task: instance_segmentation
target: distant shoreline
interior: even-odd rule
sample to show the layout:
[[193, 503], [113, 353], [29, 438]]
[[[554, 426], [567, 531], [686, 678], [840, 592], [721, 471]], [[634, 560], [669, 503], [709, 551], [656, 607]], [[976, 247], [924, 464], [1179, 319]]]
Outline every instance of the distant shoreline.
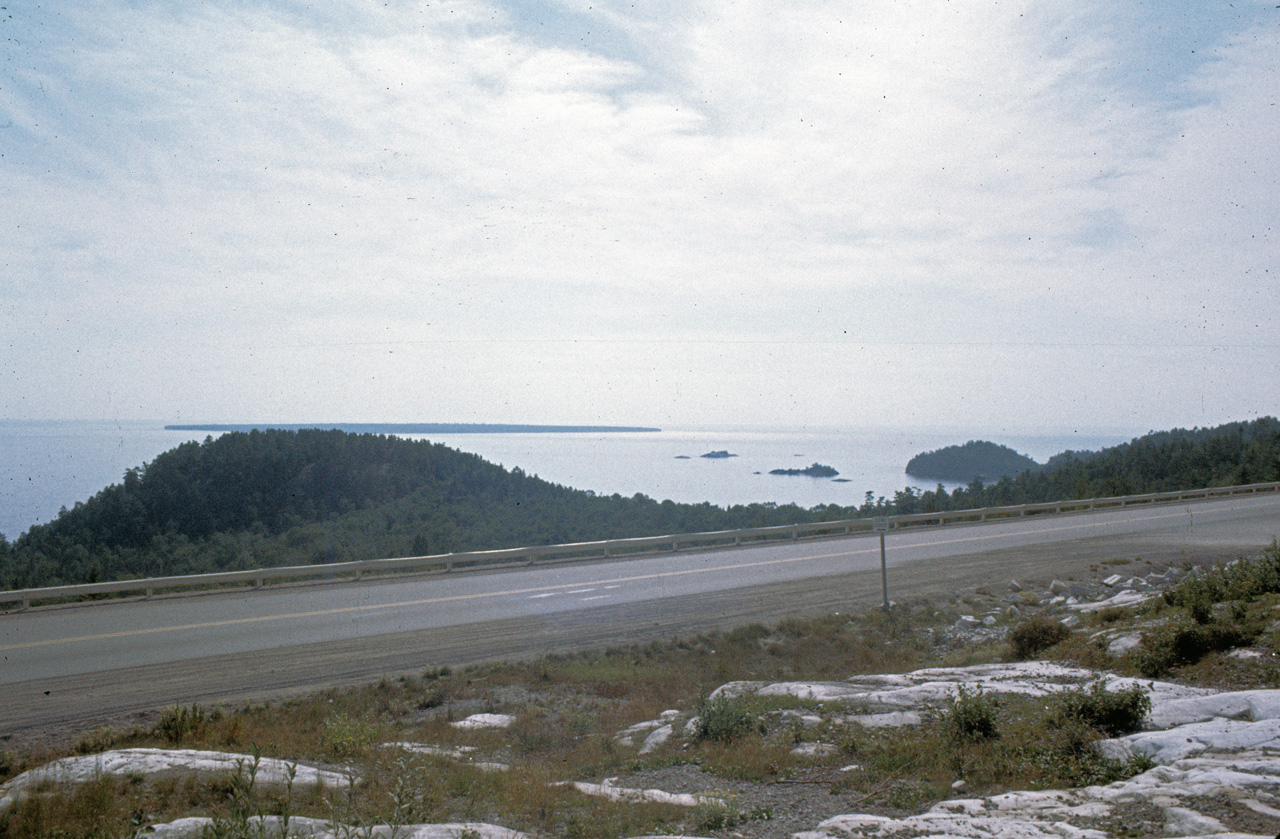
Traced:
[[280, 430], [293, 431], [314, 429], [342, 431], [352, 433], [392, 434], [569, 433], [644, 433], [661, 432], [659, 428], [649, 427], [504, 424], [440, 423], [319, 423], [287, 424], [264, 423], [260, 424], [182, 424], [164, 425], [164, 431], [246, 432], [256, 430]]

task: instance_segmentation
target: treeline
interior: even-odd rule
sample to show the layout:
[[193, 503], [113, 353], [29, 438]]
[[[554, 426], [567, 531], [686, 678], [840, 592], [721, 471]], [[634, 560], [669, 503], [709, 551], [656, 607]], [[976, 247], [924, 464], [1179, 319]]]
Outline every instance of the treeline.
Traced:
[[986, 484], [979, 479], [953, 491], [903, 489], [890, 498], [868, 496], [858, 508], [824, 504], [810, 509], [767, 503], [728, 507], [659, 501], [643, 496], [604, 496], [560, 486], [439, 444], [381, 435], [319, 430], [236, 432], [180, 446], [125, 474], [123, 480], [8, 543], [0, 536], [0, 589], [511, 547], [788, 524], [876, 515], [959, 509], [1280, 480], [1280, 421], [1269, 418], [1215, 428], [1158, 432], [1100, 452], [1062, 453], [1042, 469]]
[[948, 493], [942, 486], [922, 492], [909, 488], [897, 492], [892, 499], [868, 499], [861, 509], [879, 514], [906, 514], [1045, 502], [1059, 500], [1126, 495], [1276, 481], [1280, 481], [1280, 420], [1268, 417], [1248, 422], [1237, 422], [1211, 428], [1154, 432], [1126, 443], [1094, 452], [1062, 452], [1039, 469], [985, 484], [980, 478]]

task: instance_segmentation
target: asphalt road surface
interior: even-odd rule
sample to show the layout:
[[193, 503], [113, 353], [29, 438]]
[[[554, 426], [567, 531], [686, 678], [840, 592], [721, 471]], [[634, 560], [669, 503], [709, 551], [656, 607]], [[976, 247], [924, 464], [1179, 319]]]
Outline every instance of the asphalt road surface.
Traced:
[[[422, 669], [679, 636], [756, 621], [863, 608], [881, 602], [878, 538], [861, 536], [565, 565], [282, 587], [45, 608], [0, 615], [0, 738], [62, 726], [82, 727], [177, 703], [239, 702]], [[1140, 557], [1153, 562], [1204, 561], [1255, 553], [1280, 535], [1280, 496], [1269, 495], [889, 533], [887, 538], [890, 597], [897, 600], [946, 598], [985, 585], [1089, 576], [1089, 567], [1107, 559]]]

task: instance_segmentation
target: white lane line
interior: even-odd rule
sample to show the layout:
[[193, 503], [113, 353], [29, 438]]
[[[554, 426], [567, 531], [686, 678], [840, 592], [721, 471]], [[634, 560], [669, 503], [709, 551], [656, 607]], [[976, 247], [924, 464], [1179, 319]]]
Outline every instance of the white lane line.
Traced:
[[602, 595], [598, 595], [587, 597], [580, 598], [580, 601], [584, 602], [611, 598], [611, 595], [607, 594]]
[[566, 591], [565, 594], [573, 595], [590, 593], [596, 590], [596, 587], [591, 587], [582, 589]]
[[[569, 585], [583, 585], [579, 583], [562, 584], [426, 598], [388, 603], [365, 604], [354, 606], [156, 627], [2, 645], [0, 651], [5, 651], [52, 646], [81, 642], [238, 625], [242, 625], [353, 613], [380, 611], [402, 608], [524, 595], [533, 596], [538, 595], [551, 596], [565, 593]], [[878, 545], [869, 548], [720, 565], [635, 575], [591, 581], [593, 587], [737, 571], [752, 568], [789, 565], [824, 559], [878, 553]], [[1051, 532], [1097, 529], [1123, 523], [1110, 521], [1091, 524], [1081, 523], [1066, 526], [1037, 528], [1030, 531], [973, 536], [911, 544], [892, 543], [895, 548], [933, 546], [1012, 538]], [[1161, 514], [1134, 518], [1125, 521], [1143, 521], [1185, 517], [1188, 510], [1182, 509]]]

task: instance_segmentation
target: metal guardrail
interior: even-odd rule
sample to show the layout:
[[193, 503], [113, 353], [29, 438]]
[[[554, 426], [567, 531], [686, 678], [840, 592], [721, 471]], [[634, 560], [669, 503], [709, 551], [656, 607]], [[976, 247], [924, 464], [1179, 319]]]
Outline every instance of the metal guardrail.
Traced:
[[[873, 532], [873, 518], [833, 521], [693, 533], [434, 555], [353, 561], [318, 565], [295, 566], [0, 591], [0, 603], [20, 603], [24, 611], [33, 601], [126, 592], [141, 592], [149, 599], [155, 591], [246, 584], [259, 588], [269, 580], [320, 578], [351, 576], [358, 580], [366, 573], [407, 570], [447, 572], [459, 567], [476, 567], [494, 564], [531, 564], [555, 559], [594, 558], [653, 551], [739, 546], [745, 541], [762, 541]], [[888, 516], [890, 529], [931, 524], [973, 523], [999, 519], [1161, 503], [1206, 500], [1219, 497], [1280, 491], [1280, 482], [1104, 498], [1084, 499], [964, 510]]]

